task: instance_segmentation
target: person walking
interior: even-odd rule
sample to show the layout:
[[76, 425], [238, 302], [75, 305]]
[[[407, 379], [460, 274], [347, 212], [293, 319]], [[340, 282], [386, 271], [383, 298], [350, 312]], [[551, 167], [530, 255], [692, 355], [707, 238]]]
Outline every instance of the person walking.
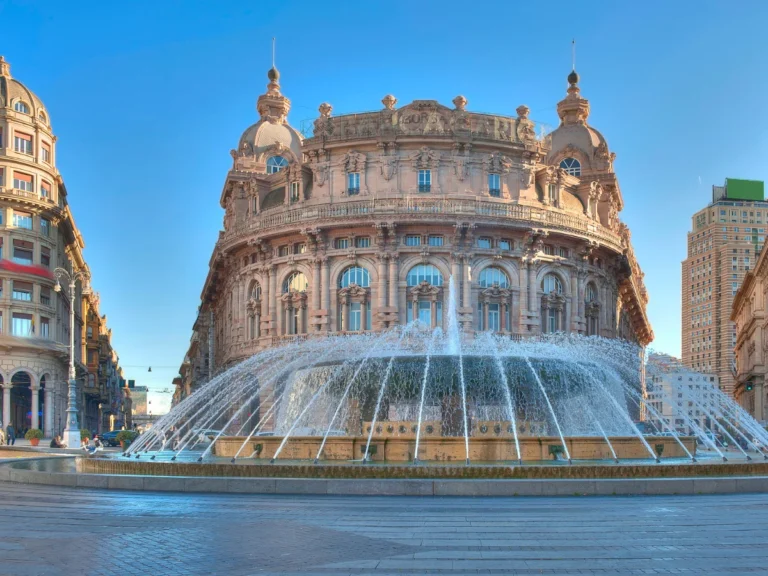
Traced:
[[15, 440], [16, 438], [15, 431], [12, 425], [9, 423], [6, 430], [7, 432], [7, 444], [10, 445], [15, 445]]

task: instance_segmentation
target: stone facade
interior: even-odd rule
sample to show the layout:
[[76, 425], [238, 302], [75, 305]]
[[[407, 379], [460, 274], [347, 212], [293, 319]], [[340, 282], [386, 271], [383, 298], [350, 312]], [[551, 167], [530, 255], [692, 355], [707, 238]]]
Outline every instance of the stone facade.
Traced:
[[304, 138], [286, 122], [291, 103], [280, 91], [278, 71], [271, 69], [266, 93], [257, 100], [261, 120], [246, 130], [232, 154], [233, 165], [226, 178], [220, 201], [225, 211], [223, 228], [213, 252], [190, 347], [177, 380], [176, 402], [212, 373], [288, 339], [385, 329], [417, 318], [433, 326], [442, 325], [450, 276], [456, 280], [460, 320], [466, 332], [493, 330], [517, 339], [559, 330], [622, 338], [646, 345], [654, 337], [645, 311], [648, 297], [626, 225], [618, 219], [624, 203], [613, 167], [614, 157], [604, 137], [587, 123], [590, 103], [581, 96], [576, 72], [568, 76], [567, 96], [556, 106], [562, 123], [553, 133], [539, 138], [526, 106], [518, 106], [516, 118], [469, 112], [466, 97], [455, 97], [452, 109], [432, 100], [419, 100], [398, 108], [395, 96], [386, 96], [379, 111], [333, 117], [331, 104], [321, 103], [312, 138]]
[[[40, 99], [11, 75], [9, 64], [0, 56], [0, 385], [3, 389], [2, 414], [3, 428], [11, 422], [17, 429], [40, 428], [49, 436], [65, 426], [69, 348], [69, 322], [70, 300], [67, 289], [55, 292], [54, 268], [59, 267], [72, 271], [88, 269], [82, 253], [84, 243], [68, 205], [66, 186], [56, 166], [56, 141], [47, 111]], [[82, 286], [78, 283], [75, 301], [75, 352], [81, 425], [98, 430], [104, 422], [111, 423], [110, 414], [119, 412], [119, 372], [117, 356], [110, 344], [111, 333], [106, 327], [106, 317], [99, 315], [98, 294], [82, 294]]]
[[768, 297], [768, 264], [765, 250], [760, 255], [752, 271], [746, 273], [743, 283], [734, 297], [730, 320], [735, 323], [736, 332], [735, 355], [735, 378], [734, 395], [738, 403], [763, 425], [768, 424], [768, 387], [766, 387], [766, 367], [768, 363], [768, 319], [765, 314]]

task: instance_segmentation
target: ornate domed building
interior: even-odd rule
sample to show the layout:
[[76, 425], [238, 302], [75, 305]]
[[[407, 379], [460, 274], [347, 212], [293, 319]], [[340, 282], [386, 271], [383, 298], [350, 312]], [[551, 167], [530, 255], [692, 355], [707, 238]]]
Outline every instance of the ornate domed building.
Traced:
[[381, 110], [333, 117], [331, 104], [321, 103], [312, 138], [303, 138], [287, 121], [291, 101], [281, 94], [278, 71], [271, 69], [266, 93], [258, 98], [259, 121], [245, 131], [232, 155], [233, 165], [226, 178], [220, 201], [225, 212], [223, 229], [214, 250], [191, 345], [181, 369], [177, 399], [214, 372], [288, 339], [321, 336], [330, 333], [375, 331], [419, 319], [432, 327], [444, 324], [449, 277], [454, 276], [460, 297], [458, 312], [465, 332], [492, 330], [516, 339], [559, 331], [626, 339], [645, 345], [654, 338], [646, 313], [647, 295], [626, 227], [619, 218], [624, 202], [613, 167], [614, 156], [602, 134], [588, 124], [589, 102], [580, 95], [578, 74], [570, 73], [566, 97], [557, 106], [561, 125], [550, 134], [539, 138], [526, 106], [518, 106], [516, 118], [469, 111], [467, 99], [457, 95], [451, 108], [432, 100], [418, 100], [400, 107], [394, 95], [384, 97]]
[[[62, 430], [66, 424], [67, 387], [70, 331], [70, 299], [67, 291], [55, 292], [55, 267], [88, 273], [88, 267], [83, 257], [84, 242], [71, 213], [64, 181], [56, 167], [56, 140], [47, 109], [36, 95], [11, 75], [10, 64], [0, 55], [0, 387], [3, 391], [1, 409], [3, 429], [11, 423], [18, 432], [30, 428], [41, 428], [47, 437]], [[99, 314], [99, 294], [85, 290], [78, 282], [75, 300], [75, 351], [78, 387], [79, 424], [94, 431], [118, 419], [120, 412], [119, 372], [116, 354], [110, 344], [111, 333], [106, 326], [106, 317]]]

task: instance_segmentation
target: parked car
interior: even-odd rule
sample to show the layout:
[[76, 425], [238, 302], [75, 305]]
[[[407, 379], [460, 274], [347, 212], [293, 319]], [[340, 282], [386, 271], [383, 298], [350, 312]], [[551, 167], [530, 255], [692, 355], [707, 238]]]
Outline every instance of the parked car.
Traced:
[[121, 431], [115, 429], [114, 431], [106, 432], [100, 435], [101, 442], [105, 445], [111, 447], [115, 447], [120, 445], [116, 438], [118, 433]]

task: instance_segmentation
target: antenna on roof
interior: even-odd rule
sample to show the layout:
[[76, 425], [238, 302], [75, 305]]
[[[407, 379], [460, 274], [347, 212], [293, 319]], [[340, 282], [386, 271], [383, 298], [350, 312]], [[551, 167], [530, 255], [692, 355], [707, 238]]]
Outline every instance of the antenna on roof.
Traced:
[[275, 65], [275, 44], [276, 40], [274, 36], [272, 39], [272, 66], [274, 69]]
[[572, 39], [572, 70], [575, 70], [576, 52], [576, 46], [575, 39]]

